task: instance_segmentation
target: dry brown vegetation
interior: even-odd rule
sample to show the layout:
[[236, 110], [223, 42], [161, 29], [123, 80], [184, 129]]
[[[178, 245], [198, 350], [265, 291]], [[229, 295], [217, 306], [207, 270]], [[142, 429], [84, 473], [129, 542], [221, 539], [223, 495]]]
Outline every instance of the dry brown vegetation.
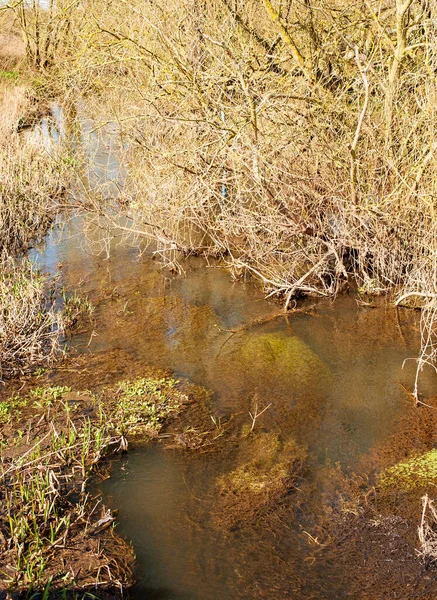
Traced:
[[32, 64], [42, 67], [56, 62], [56, 73], [62, 76], [74, 94], [88, 94], [89, 107], [98, 107], [102, 123], [115, 123], [129, 151], [122, 209], [133, 220], [135, 233], [153, 237], [166, 260], [174, 262], [176, 252], [202, 252], [224, 256], [236, 275], [252, 273], [263, 282], [267, 294], [279, 296], [287, 309], [293, 297], [305, 293], [332, 296], [350, 284], [363, 293], [391, 293], [402, 302], [417, 301], [423, 306], [423, 351], [418, 367], [434, 362], [434, 315], [437, 247], [435, 225], [437, 13], [435, 4], [426, 0], [364, 0], [357, 2], [318, 0], [234, 0], [155, 2], [117, 0], [109, 4], [80, 0], [75, 3], [51, 5], [50, 11], [24, 10], [20, 1], [13, 11], [24, 36]]
[[30, 368], [48, 364], [61, 351], [60, 338], [62, 331], [62, 318], [59, 312], [55, 311], [53, 304], [47, 296], [47, 278], [38, 273], [34, 267], [27, 261], [23, 261], [18, 264], [11, 260], [1, 263], [0, 286], [0, 377], [3, 379], [26, 371]]
[[[103, 132], [107, 125], [122, 139], [125, 180], [108, 217], [104, 205], [109, 192], [86, 188], [83, 206], [95, 215], [105, 232], [123, 215], [125, 232], [153, 240], [165, 261], [176, 267], [180, 254], [201, 253], [223, 257], [236, 277], [251, 273], [263, 283], [267, 295], [277, 297], [287, 310], [294, 298], [304, 294], [334, 296], [348, 286], [364, 294], [387, 294], [391, 302], [422, 307], [422, 345], [414, 391], [416, 401], [419, 395], [419, 374], [424, 365], [435, 367], [437, 356], [437, 258], [436, 195], [437, 5], [429, 0], [220, 0], [211, 1], [115, 0], [109, 3], [86, 0], [49, 2], [48, 10], [18, 0], [6, 11], [10, 40], [17, 44], [14, 57], [0, 56], [5, 69], [20, 59], [24, 47], [31, 69], [39, 69], [42, 82], [63, 92], [70, 103], [83, 99]], [[46, 231], [49, 204], [61, 189], [52, 161], [20, 143], [13, 120], [6, 126], [7, 152], [0, 139], [2, 190], [3, 229], [11, 252], [25, 250], [37, 234]], [[258, 509], [265, 498], [284, 493], [289, 482], [280, 474], [276, 488], [267, 489], [252, 462], [222, 481], [224, 490], [236, 485], [231, 502], [247, 496], [248, 479], [260, 486]], [[435, 514], [429, 502], [421, 524], [422, 553], [430, 560], [435, 556]], [[21, 314], [2, 305], [4, 318]], [[11, 219], [17, 206], [23, 207], [22, 219]], [[3, 298], [15, 298], [7, 286]], [[29, 222], [36, 225], [28, 237]], [[33, 350], [22, 359], [34, 358]]]
[[0, 106], [2, 117], [0, 124], [0, 379], [49, 362], [59, 349], [59, 338], [62, 332], [61, 316], [55, 312], [49, 294], [47, 278], [40, 274], [24, 257], [24, 253], [45, 235], [65, 194], [67, 168], [56, 149], [40, 148], [33, 141], [18, 132], [20, 119], [34, 111], [28, 88], [5, 83], [0, 90]]
[[0, 212], [0, 255], [16, 255], [25, 251], [44, 236], [58, 208], [60, 200], [64, 198], [67, 181], [65, 175], [67, 168], [57, 148], [43, 147], [33, 139], [19, 133], [21, 126], [38, 111], [32, 104], [33, 100], [27, 88], [23, 86], [5, 86], [0, 92], [0, 108], [2, 112], [2, 118], [0, 122], [0, 187], [1, 191]]

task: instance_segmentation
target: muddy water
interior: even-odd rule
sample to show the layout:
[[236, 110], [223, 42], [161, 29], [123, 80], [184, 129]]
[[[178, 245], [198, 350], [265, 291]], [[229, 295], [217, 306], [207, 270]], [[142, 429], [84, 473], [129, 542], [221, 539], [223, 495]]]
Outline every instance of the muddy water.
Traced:
[[[108, 246], [102, 246], [99, 228], [78, 216], [53, 233], [44, 250], [33, 255], [40, 268], [54, 273], [59, 266], [63, 286], [86, 296], [97, 306], [92, 325], [69, 339], [73, 365], [59, 375], [65, 383], [92, 389], [99, 385], [139, 375], [148, 364], [169, 369], [212, 391], [207, 408], [216, 424], [236, 419], [227, 445], [218, 453], [194, 453], [157, 445], [130, 453], [114, 463], [111, 478], [100, 485], [111, 506], [121, 508], [118, 531], [132, 541], [138, 558], [139, 583], [132, 597], [169, 599], [296, 598], [341, 598], [345, 593], [340, 572], [320, 572], [307, 557], [309, 553], [306, 531], [317, 521], [317, 512], [336, 495], [331, 476], [337, 462], [343, 470], [359, 468], [359, 459], [392, 432], [395, 417], [403, 410], [406, 401], [399, 383], [411, 386], [415, 363], [403, 361], [416, 355], [419, 343], [416, 313], [359, 307], [352, 297], [303, 305], [303, 311], [284, 317], [276, 304], [265, 301], [254, 284], [233, 281], [227, 270], [195, 258], [184, 262], [185, 275], [172, 276], [146, 253], [139, 256], [136, 249], [120, 244], [116, 235]], [[263, 520], [228, 526], [217, 485], [220, 477], [247, 462], [250, 451], [241, 435], [252, 423], [249, 413], [269, 406], [254, 426], [254, 436], [275, 436], [284, 443], [294, 440], [308, 454], [306, 471], [291, 493]], [[110, 169], [113, 179], [119, 172], [111, 147], [93, 139], [95, 171], [88, 173], [91, 182]], [[423, 392], [431, 391], [436, 383], [429, 374], [423, 381]]]

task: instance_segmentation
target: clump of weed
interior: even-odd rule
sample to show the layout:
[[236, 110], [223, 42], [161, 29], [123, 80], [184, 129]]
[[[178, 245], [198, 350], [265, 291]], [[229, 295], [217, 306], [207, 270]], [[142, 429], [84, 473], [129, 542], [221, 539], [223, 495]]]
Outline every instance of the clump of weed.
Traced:
[[51, 406], [58, 400], [62, 398], [65, 393], [71, 392], [71, 388], [67, 386], [55, 386], [51, 387], [39, 387], [32, 389], [29, 393], [29, 399], [33, 400], [33, 405], [41, 408], [45, 408]]
[[[33, 110], [30, 89], [10, 83], [0, 89], [0, 106], [2, 117], [0, 124], [0, 378], [9, 377], [51, 361], [58, 352], [63, 328], [61, 316], [56, 312], [51, 296], [48, 278], [37, 271], [25, 257], [25, 252], [44, 238], [65, 195], [69, 180], [69, 167], [62, 158], [61, 146], [49, 150], [18, 133], [19, 124], [27, 114]], [[14, 73], [4, 71], [2, 77], [14, 81]]]
[[19, 134], [19, 125], [33, 109], [30, 91], [22, 86], [13, 86], [0, 90], [0, 108], [3, 115], [0, 126], [0, 255], [18, 255], [40, 240], [46, 233], [58, 209], [60, 202], [64, 200], [69, 180], [69, 167], [63, 159], [63, 151], [61, 146], [51, 148], [49, 152], [40, 144]]
[[0, 70], [0, 79], [10, 80], [14, 81], [18, 79], [19, 75], [18, 71], [12, 70]]
[[[100, 546], [98, 535], [115, 521], [114, 514], [103, 508], [101, 519], [96, 514], [96, 501], [91, 502], [86, 487], [87, 480], [104, 457], [118, 451], [127, 449], [127, 436], [143, 434], [147, 438], [156, 436], [168, 418], [180, 411], [190, 399], [178, 389], [178, 381], [169, 377], [141, 377], [103, 390], [99, 397], [87, 392], [74, 392], [68, 386], [41, 386], [30, 389], [24, 396], [14, 395], [0, 406], [0, 426], [6, 422], [16, 424], [13, 442], [4, 446], [0, 468], [0, 585], [13, 591], [39, 591], [45, 588], [57, 591], [71, 587], [82, 590], [119, 583], [121, 587], [133, 577], [129, 568], [125, 571], [120, 559], [111, 562], [111, 568], [105, 571], [105, 544]], [[28, 425], [27, 431], [17, 430], [19, 412], [25, 405]], [[131, 549], [122, 547], [123, 554], [131, 557]], [[118, 543], [117, 538], [111, 537], [110, 544]], [[80, 548], [81, 552], [75, 554], [71, 548]], [[93, 550], [82, 555], [85, 547]]]
[[[159, 372], [153, 376], [124, 381], [111, 388], [104, 388], [98, 396], [88, 391], [76, 392], [66, 386], [37, 386], [22, 395], [15, 394], [0, 407], [0, 433], [9, 441], [3, 446], [0, 468], [0, 588], [16, 592], [41, 592], [46, 588], [54, 593], [64, 589], [89, 590], [95, 587], [109, 589], [116, 583], [121, 591], [132, 579], [132, 550], [114, 535], [107, 539], [98, 536], [115, 521], [114, 515], [103, 507], [100, 518], [95, 509], [101, 504], [95, 498], [91, 500], [87, 490], [87, 481], [105, 458], [116, 452], [127, 450], [127, 437], [143, 435], [146, 440], [156, 436], [170, 417], [181, 411], [189, 401], [189, 396], [182, 392], [178, 381]], [[22, 430], [18, 428], [22, 419], [19, 411], [25, 406], [27, 427]], [[122, 546], [119, 557], [107, 558], [114, 545]]]
[[19, 394], [13, 394], [9, 399], [0, 402], [0, 424], [3, 424], [9, 422], [13, 416], [18, 416], [22, 407], [26, 405], [26, 400], [22, 398]]
[[165, 422], [170, 416], [179, 412], [183, 406], [189, 402], [189, 398], [177, 388], [178, 381], [167, 377], [161, 378], [139, 378], [132, 381], [121, 382], [118, 387], [115, 398], [114, 412], [116, 428], [124, 437], [127, 433], [131, 435], [146, 434], [153, 437], [157, 435]]
[[81, 323], [86, 323], [90, 321], [95, 310], [95, 306], [91, 303], [87, 297], [82, 297], [78, 295], [76, 289], [72, 295], [68, 295], [64, 289], [62, 293], [64, 307], [63, 318], [64, 322], [64, 326], [67, 331], [70, 331], [77, 328]]

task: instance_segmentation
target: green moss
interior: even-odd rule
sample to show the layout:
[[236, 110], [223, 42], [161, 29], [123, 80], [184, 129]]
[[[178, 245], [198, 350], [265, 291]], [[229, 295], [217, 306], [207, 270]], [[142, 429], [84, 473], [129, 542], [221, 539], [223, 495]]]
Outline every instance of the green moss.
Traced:
[[250, 461], [231, 472], [219, 478], [218, 482], [222, 495], [239, 496], [244, 496], [246, 502], [250, 495], [263, 495], [267, 497], [286, 491], [290, 481], [298, 476], [306, 458], [306, 452], [293, 439], [283, 444], [276, 434], [264, 433], [253, 437], [252, 441], [248, 450], [253, 457]]
[[329, 369], [317, 355], [298, 337], [281, 332], [259, 333], [253, 332], [246, 336], [243, 336], [239, 345], [233, 348], [230, 357], [238, 368], [246, 377], [255, 378], [260, 383], [264, 382], [268, 387], [274, 386], [278, 390], [318, 389], [326, 384], [329, 377]]
[[401, 462], [385, 470], [380, 476], [378, 482], [380, 489], [385, 490], [396, 488], [408, 491], [412, 489], [436, 483], [437, 479], [437, 449], [433, 449], [423, 455], [415, 456], [404, 462]]

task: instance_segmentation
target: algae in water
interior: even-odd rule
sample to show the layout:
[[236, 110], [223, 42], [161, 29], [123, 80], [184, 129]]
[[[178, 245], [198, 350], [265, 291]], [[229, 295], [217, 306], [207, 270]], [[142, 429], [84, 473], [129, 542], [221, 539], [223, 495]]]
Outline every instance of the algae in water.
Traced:
[[387, 469], [380, 475], [378, 483], [381, 489], [386, 490], [393, 488], [401, 489], [406, 491], [432, 484], [437, 483], [437, 449], [433, 449], [426, 453], [413, 457], [406, 461], [397, 463], [396, 465]]
[[223, 360], [232, 361], [233, 369], [242, 382], [246, 380], [250, 387], [258, 386], [267, 390], [275, 389], [275, 394], [289, 397], [290, 393], [299, 392], [307, 396], [315, 392], [317, 396], [329, 383], [329, 368], [299, 337], [280, 332], [252, 332], [237, 339]]
[[253, 457], [232, 471], [219, 477], [217, 481], [221, 499], [220, 506], [215, 516], [218, 525], [229, 528], [238, 523], [249, 522], [257, 515], [275, 505], [281, 498], [285, 496], [303, 473], [307, 457], [307, 452], [292, 439], [286, 442], [280, 441], [277, 435], [272, 433], [262, 433], [249, 438], [244, 442], [248, 446], [241, 449], [243, 455]]

